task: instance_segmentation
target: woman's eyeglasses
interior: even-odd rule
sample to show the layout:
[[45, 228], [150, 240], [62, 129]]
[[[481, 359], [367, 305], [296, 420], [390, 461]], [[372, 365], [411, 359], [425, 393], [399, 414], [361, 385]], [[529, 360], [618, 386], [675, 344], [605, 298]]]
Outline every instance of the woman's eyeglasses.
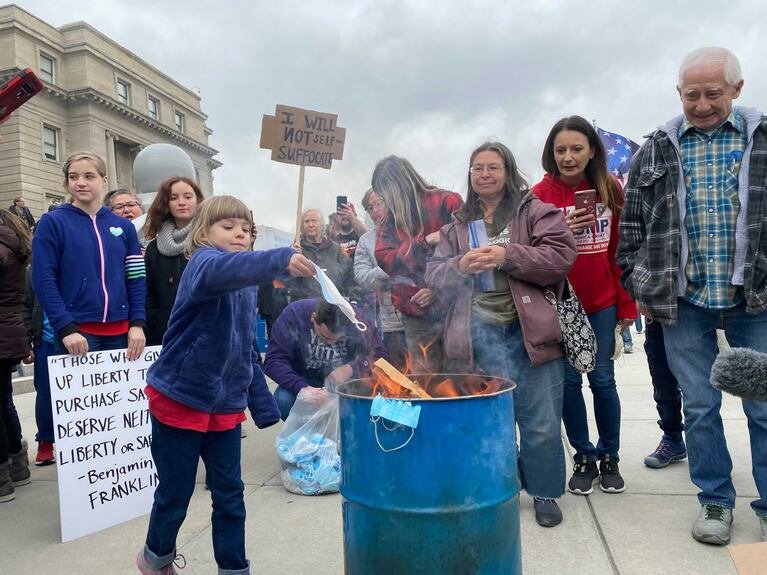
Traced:
[[128, 208], [132, 208], [136, 207], [140, 205], [138, 201], [128, 201], [130, 202], [121, 203], [113, 205], [111, 209], [114, 212], [120, 211], [127, 207]]
[[504, 170], [504, 166], [500, 165], [491, 165], [487, 166], [481, 165], [472, 165], [470, 168], [470, 173], [474, 175], [479, 175], [486, 171], [490, 174], [493, 175], [497, 174]]
[[379, 199], [375, 202], [370, 204], [365, 207], [365, 209], [368, 213], [373, 211], [375, 209], [381, 209], [385, 208], [385, 204], [383, 200]]

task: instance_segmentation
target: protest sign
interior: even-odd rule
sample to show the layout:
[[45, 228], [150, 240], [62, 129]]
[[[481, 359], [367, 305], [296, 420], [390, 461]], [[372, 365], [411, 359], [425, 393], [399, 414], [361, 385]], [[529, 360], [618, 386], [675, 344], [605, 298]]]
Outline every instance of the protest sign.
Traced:
[[56, 445], [62, 543], [78, 538], [148, 513], [151, 509], [157, 477], [151, 454], [151, 429], [147, 399], [144, 393], [146, 371], [159, 355], [161, 346], [146, 347], [140, 358], [134, 361], [127, 361], [126, 350], [98, 351], [79, 357], [69, 355], [49, 357], [50, 383]]
[[312, 166], [330, 169], [334, 159], [342, 160], [346, 129], [337, 126], [337, 115], [324, 113], [277, 104], [275, 116], [264, 115], [262, 119], [262, 127], [260, 147], [272, 151], [271, 160], [302, 166]]
[[337, 125], [337, 115], [324, 113], [277, 104], [275, 116], [264, 115], [262, 119], [262, 127], [260, 147], [272, 150], [271, 159], [278, 162], [300, 165], [296, 219], [295, 244], [299, 244], [302, 218], [303, 191], [306, 166], [311, 166], [331, 169], [333, 159], [342, 160], [346, 133], [346, 129]]

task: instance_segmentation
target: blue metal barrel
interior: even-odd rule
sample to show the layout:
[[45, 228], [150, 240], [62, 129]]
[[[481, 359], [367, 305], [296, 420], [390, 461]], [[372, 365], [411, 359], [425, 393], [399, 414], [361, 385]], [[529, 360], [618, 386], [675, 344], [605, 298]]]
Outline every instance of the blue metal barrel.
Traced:
[[373, 423], [370, 414], [372, 398], [360, 396], [358, 381], [338, 386], [340, 415], [345, 573], [349, 575], [513, 575], [522, 574], [519, 515], [519, 483], [517, 470], [512, 385], [494, 394], [444, 399], [411, 400], [422, 407], [415, 431], [383, 420]]

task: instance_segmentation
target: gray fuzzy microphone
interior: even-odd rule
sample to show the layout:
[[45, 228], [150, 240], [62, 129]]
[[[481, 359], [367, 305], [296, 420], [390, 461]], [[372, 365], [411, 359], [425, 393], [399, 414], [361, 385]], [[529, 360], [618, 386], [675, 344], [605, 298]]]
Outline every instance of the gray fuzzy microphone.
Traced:
[[711, 384], [718, 389], [743, 399], [767, 402], [767, 355], [748, 348], [732, 348], [731, 350], [720, 352], [712, 367], [711, 376]]

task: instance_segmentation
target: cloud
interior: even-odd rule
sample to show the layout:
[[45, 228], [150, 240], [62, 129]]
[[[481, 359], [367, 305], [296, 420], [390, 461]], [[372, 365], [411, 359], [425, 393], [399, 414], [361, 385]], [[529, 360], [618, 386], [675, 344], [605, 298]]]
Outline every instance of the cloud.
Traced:
[[[38, 0], [24, 2], [24, 8], [54, 25], [82, 19], [189, 88], [198, 88], [213, 136], [210, 141], [224, 165], [214, 173], [216, 193], [234, 194], [251, 204], [259, 222], [290, 230], [294, 222], [298, 167], [271, 162], [269, 151], [258, 148], [262, 114], [273, 114], [276, 103], [339, 114], [339, 125], [348, 129], [344, 158], [330, 170], [306, 169], [305, 204], [332, 210], [335, 195], [347, 195], [358, 204], [378, 160], [391, 153], [408, 157], [423, 176], [438, 185], [464, 193], [468, 156], [474, 147], [489, 137], [501, 140], [513, 150], [523, 171], [533, 182], [542, 176], [540, 153], [550, 126], [563, 115], [578, 114], [640, 142], [643, 135], [681, 111], [675, 89], [677, 66], [687, 51], [702, 45], [725, 45], [740, 57], [746, 81], [740, 104], [766, 107], [767, 79], [761, 72], [767, 41], [761, 31], [767, 8], [758, 0], [729, 2], [725, 13], [720, 3], [707, 0], [694, 4], [653, 1], [630, 3], [599, 0], [583, 4], [556, 0], [498, 2], [408, 1], [285, 1], [281, 2], [108, 0], [96, 4], [79, 0], [61, 3]], [[738, 15], [736, 25], [725, 23], [723, 15]]]

